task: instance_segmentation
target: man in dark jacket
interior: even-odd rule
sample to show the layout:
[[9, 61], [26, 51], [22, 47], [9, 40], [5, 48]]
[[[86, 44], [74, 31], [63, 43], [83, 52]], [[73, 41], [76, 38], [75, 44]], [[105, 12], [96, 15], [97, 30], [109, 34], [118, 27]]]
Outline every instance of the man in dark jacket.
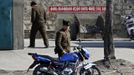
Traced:
[[103, 41], [104, 39], [104, 25], [105, 21], [102, 15], [99, 15], [97, 19], [96, 24], [98, 30], [101, 34]]
[[77, 40], [77, 38], [80, 33], [80, 24], [79, 20], [76, 15], [74, 15], [74, 19], [72, 25], [70, 26], [71, 32], [71, 40]]
[[46, 30], [45, 24], [46, 22], [46, 13], [43, 7], [40, 6], [35, 3], [37, 2], [32, 1], [31, 4], [32, 9], [31, 20], [32, 24], [30, 36], [30, 43], [29, 47], [35, 47], [35, 37], [38, 30], [41, 34], [43, 38], [44, 44], [46, 48], [49, 46], [48, 37], [47, 39]]
[[70, 39], [69, 26], [69, 21], [67, 21], [63, 20], [63, 28], [59, 30], [56, 34], [56, 38], [55, 43], [56, 46], [54, 50], [56, 55], [57, 54], [57, 52], [59, 57], [63, 55], [63, 54], [67, 52], [68, 54], [70, 51]]

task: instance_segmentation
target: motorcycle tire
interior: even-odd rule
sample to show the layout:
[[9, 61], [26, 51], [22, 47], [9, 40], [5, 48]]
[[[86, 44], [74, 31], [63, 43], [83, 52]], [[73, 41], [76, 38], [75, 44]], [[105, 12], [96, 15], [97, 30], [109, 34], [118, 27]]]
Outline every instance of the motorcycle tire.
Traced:
[[99, 69], [95, 66], [92, 66], [90, 72], [91, 74], [89, 75], [101, 75], [101, 73]]
[[85, 71], [81, 74], [79, 75], [101, 75], [101, 73], [99, 69], [95, 66], [92, 66], [91, 68]]
[[43, 65], [39, 65], [34, 69], [33, 74], [34, 75], [56, 75], [51, 73], [49, 72], [51, 71], [45, 70], [45, 67], [47, 69], [47, 67]]

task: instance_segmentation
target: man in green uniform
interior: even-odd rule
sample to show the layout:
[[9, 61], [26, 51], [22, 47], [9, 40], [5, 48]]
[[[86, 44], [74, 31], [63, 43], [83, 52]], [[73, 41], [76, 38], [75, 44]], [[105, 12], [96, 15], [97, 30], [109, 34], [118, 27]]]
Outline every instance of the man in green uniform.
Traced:
[[59, 57], [63, 55], [65, 53], [69, 53], [70, 51], [70, 39], [69, 26], [69, 21], [67, 21], [63, 20], [63, 26], [56, 34], [55, 46], [56, 45], [54, 52], [55, 50], [55, 54], [59, 53], [58, 54]]
[[45, 47], [48, 48], [49, 46], [48, 37], [47, 39], [46, 30], [45, 24], [46, 22], [46, 13], [43, 7], [40, 6], [35, 3], [37, 2], [32, 1], [31, 4], [32, 9], [31, 18], [32, 25], [31, 29], [30, 38], [30, 43], [29, 47], [35, 47], [35, 37], [38, 30], [41, 34], [42, 35]]

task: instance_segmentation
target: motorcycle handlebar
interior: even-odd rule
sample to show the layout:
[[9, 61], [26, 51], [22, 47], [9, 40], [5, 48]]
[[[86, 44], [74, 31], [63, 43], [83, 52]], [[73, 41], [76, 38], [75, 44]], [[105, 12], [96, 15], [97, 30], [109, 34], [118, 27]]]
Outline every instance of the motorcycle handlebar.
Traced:
[[78, 47], [74, 47], [74, 49], [72, 50], [76, 51], [74, 50], [79, 50], [80, 52], [81, 48], [79, 45]]
[[79, 45], [77, 48], [78, 50], [82, 48], [80, 47]]

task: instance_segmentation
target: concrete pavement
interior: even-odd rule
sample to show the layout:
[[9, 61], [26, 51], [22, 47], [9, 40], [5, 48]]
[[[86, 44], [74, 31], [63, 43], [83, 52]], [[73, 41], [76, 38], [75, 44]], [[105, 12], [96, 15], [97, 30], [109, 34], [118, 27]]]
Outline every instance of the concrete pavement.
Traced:
[[[52, 56], [53, 57], [57, 57], [57, 55], [55, 55], [53, 50], [54, 50], [55, 43], [54, 40], [50, 40], [50, 47], [48, 48], [42, 48], [44, 47], [42, 39], [37, 39], [36, 42], [36, 47], [34, 48], [27, 48], [27, 47], [29, 44], [29, 40], [27, 39], [23, 40], [25, 41], [25, 48], [22, 50], [6, 50], [0, 51], [0, 70], [6, 70], [10, 71], [21, 70], [26, 70], [28, 67], [33, 61], [33, 59], [29, 56], [26, 54], [30, 52], [35, 53], [43, 54]], [[115, 48], [115, 54], [118, 60], [118, 58], [120, 59], [124, 59], [129, 61], [133, 63], [134, 63], [134, 48], [132, 47], [128, 47], [124, 48], [120, 47], [119, 48]], [[88, 48], [91, 54], [90, 62], [91, 61], [95, 61], [103, 59], [104, 56], [103, 51], [104, 53], [103, 48], [104, 47], [92, 47], [88, 46], [90, 47], [85, 47]], [[96, 40], [98, 41], [92, 40], [88, 40], [90, 41], [82, 41], [82, 43], [87, 42], [85, 43], [90, 42], [92, 45], [92, 43], [97, 42], [99, 43], [100, 42], [104, 43], [100, 40]], [[73, 41], [72, 43], [71, 41], [71, 46], [78, 46], [78, 42], [77, 41]], [[129, 41], [132, 42], [133, 45], [131, 46], [134, 46], [134, 41]]]

